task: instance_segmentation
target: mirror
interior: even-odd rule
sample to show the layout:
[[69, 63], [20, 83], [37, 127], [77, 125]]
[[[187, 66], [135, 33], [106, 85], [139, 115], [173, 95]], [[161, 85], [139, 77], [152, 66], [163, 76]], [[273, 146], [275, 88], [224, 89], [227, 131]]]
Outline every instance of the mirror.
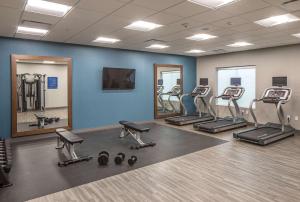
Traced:
[[65, 58], [41, 56], [11, 55], [12, 72], [12, 136], [15, 137], [54, 132], [56, 128], [72, 128], [72, 103], [71, 99], [72, 95], [72, 69], [71, 58]]
[[183, 81], [183, 74], [182, 72], [184, 66], [180, 65], [156, 64], [154, 66], [154, 105], [154, 113], [156, 119], [179, 115], [182, 113], [182, 108], [180, 104], [180, 96], [182, 95]]

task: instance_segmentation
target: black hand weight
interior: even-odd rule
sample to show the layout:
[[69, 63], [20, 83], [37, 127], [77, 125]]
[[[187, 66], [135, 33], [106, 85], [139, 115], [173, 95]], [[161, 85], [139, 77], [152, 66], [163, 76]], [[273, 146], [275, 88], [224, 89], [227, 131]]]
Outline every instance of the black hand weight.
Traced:
[[125, 158], [125, 154], [123, 153], [118, 153], [114, 160], [117, 165], [119, 165], [123, 162]]
[[128, 164], [131, 166], [132, 166], [136, 163], [137, 159], [137, 157], [135, 156], [131, 156], [130, 160], [129, 158], [128, 160]]
[[109, 153], [105, 151], [103, 151], [99, 153], [98, 160], [99, 165], [103, 165], [101, 166], [106, 165], [107, 165], [109, 160]]

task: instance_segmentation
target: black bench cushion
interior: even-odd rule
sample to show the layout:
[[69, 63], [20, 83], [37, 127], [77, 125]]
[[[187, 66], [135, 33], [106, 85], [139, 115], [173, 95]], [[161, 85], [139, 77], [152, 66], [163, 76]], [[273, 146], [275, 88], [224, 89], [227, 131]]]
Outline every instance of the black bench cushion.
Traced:
[[68, 131], [64, 129], [61, 128], [56, 130], [56, 134], [60, 136], [60, 137], [66, 141], [71, 144], [80, 143], [84, 142], [83, 141], [83, 139], [77, 135], [74, 134], [69, 131]]
[[119, 123], [127, 128], [140, 132], [149, 132], [150, 128], [143, 127], [132, 122], [126, 121], [119, 121]]

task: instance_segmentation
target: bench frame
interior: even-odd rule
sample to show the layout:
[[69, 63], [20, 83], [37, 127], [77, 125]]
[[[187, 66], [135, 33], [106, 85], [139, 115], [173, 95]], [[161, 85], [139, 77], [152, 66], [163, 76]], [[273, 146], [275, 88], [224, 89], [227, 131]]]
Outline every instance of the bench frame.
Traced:
[[[82, 156], [80, 157], [76, 154], [75, 147], [76, 144], [80, 144], [84, 141], [73, 143], [69, 142], [66, 138], [62, 137], [64, 136], [58, 133], [66, 131], [68, 130], [57, 129], [56, 132], [57, 136], [58, 134], [57, 141], [57, 145], [56, 149], [61, 150], [65, 147], [70, 157], [66, 160], [61, 162], [58, 162], [58, 166], [61, 167], [80, 162], [84, 161], [88, 161], [92, 159], [92, 157], [88, 156]], [[76, 135], [72, 133], [74, 136], [78, 136]]]
[[[143, 148], [149, 147], [153, 147], [157, 144], [152, 142], [146, 143], [142, 141], [141, 136], [144, 133], [148, 133], [149, 130], [144, 132], [140, 132], [130, 127], [128, 127], [127, 128], [126, 123], [122, 123], [120, 122], [122, 121], [118, 122], [122, 125], [121, 131], [120, 138], [124, 138], [128, 136], [129, 135], [131, 135], [138, 144], [137, 146], [131, 146], [131, 149], [135, 149], [137, 150]], [[132, 122], [127, 122], [127, 123], [131, 123], [132, 125]]]

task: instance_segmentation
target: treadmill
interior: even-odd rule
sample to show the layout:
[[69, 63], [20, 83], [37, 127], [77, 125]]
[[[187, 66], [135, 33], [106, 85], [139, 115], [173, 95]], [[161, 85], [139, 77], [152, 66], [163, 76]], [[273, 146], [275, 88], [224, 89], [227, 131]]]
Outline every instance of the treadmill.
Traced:
[[[211, 88], [208, 84], [208, 79], [206, 78], [200, 78], [200, 85], [195, 88], [192, 93], [188, 94], [185, 94], [180, 97], [180, 103], [184, 110], [184, 115], [180, 116], [171, 117], [164, 120], [167, 122], [167, 123], [180, 126], [185, 125], [212, 120], [213, 116], [209, 113], [207, 113], [201, 112], [199, 99], [203, 102], [204, 110], [202, 111], [207, 111], [208, 109], [205, 99], [203, 99], [207, 97], [211, 90]], [[189, 96], [194, 97], [194, 104], [197, 110], [196, 114], [188, 115], [187, 109], [186, 108], [183, 102], [183, 98]]]
[[[269, 88], [264, 91], [263, 96], [259, 99], [255, 99], [251, 102], [250, 107], [250, 112], [252, 116], [255, 123], [255, 127], [251, 129], [247, 130], [241, 132], [233, 133], [233, 137], [237, 139], [254, 143], [260, 145], [266, 145], [271, 143], [294, 135], [296, 130], [288, 124], [285, 124], [285, 118], [283, 110], [282, 105], [287, 103], [290, 99], [292, 95], [292, 89], [282, 86], [287, 86], [287, 77], [272, 77], [273, 83], [272, 81], [274, 87]], [[264, 103], [270, 104], [274, 104], [277, 110], [277, 114], [279, 119], [280, 124], [274, 123], [268, 123], [259, 125], [256, 117], [253, 111], [253, 103], [261, 101]]]
[[[234, 129], [247, 126], [247, 121], [242, 117], [237, 101], [241, 98], [244, 93], [245, 89], [239, 85], [241, 85], [241, 78], [231, 78], [231, 84], [232, 86], [226, 88], [223, 93], [219, 96], [215, 97], [216, 96], [212, 96], [209, 102], [209, 109], [210, 113], [214, 116], [214, 120], [200, 123], [196, 123], [193, 125], [195, 130], [197, 130], [212, 133], [216, 133]], [[213, 101], [220, 98], [224, 100], [228, 100], [228, 108], [230, 112], [231, 116], [223, 118], [217, 117], [216, 113], [212, 105]], [[235, 108], [235, 114], [233, 111], [231, 107], [232, 102]]]

